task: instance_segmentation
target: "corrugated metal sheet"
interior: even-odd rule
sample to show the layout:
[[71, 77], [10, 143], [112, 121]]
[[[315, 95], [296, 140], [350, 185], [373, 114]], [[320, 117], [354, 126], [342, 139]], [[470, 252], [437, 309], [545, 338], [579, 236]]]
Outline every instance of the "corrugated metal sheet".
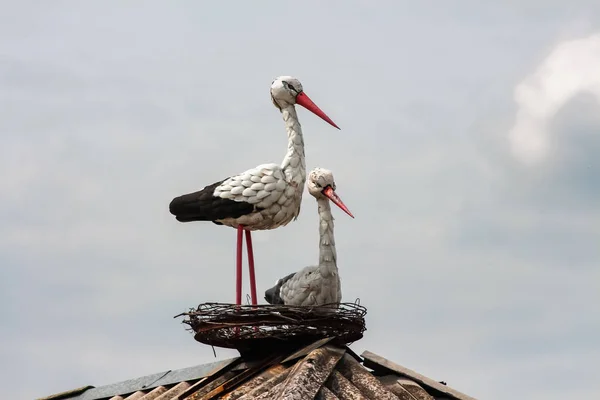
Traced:
[[204, 400], [215, 399], [238, 400], [263, 399], [346, 399], [403, 400], [475, 400], [470, 397], [408, 369], [404, 368], [370, 352], [363, 353], [364, 361], [373, 372], [362, 364], [363, 359], [358, 357], [347, 348], [332, 345], [323, 340], [300, 349], [281, 354], [274, 354], [259, 361], [245, 362], [240, 358], [174, 371], [168, 371], [97, 388], [89, 387], [63, 393], [45, 399], [94, 400]]

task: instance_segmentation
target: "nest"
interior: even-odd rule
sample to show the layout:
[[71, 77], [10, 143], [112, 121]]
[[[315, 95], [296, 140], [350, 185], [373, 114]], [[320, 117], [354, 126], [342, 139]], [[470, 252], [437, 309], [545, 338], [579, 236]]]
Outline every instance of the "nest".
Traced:
[[328, 304], [316, 307], [277, 305], [238, 305], [219, 303], [204, 303], [193, 309], [175, 317], [186, 316], [183, 323], [188, 325], [195, 334], [195, 339], [202, 343], [219, 347], [241, 349], [284, 346], [290, 344], [306, 343], [325, 338], [331, 338], [339, 344], [347, 344], [361, 339], [366, 328], [364, 317], [367, 311], [358, 301], [354, 303]]

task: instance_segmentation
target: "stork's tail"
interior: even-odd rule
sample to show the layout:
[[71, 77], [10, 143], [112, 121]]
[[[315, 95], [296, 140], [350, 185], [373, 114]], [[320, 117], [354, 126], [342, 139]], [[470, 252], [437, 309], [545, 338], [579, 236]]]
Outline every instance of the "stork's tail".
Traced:
[[244, 201], [235, 201], [230, 199], [214, 196], [215, 189], [226, 180], [222, 180], [206, 187], [199, 191], [179, 196], [173, 199], [169, 206], [170, 213], [174, 215], [178, 221], [182, 222], [199, 221], [214, 221], [230, 218], [236, 218], [253, 212], [255, 209], [254, 205]]
[[284, 303], [279, 294], [280, 289], [282, 285], [277, 285], [265, 291], [265, 295], [264, 297], [266, 301], [270, 304], [284, 304]]
[[209, 221], [214, 219], [210, 209], [210, 201], [206, 201], [209, 199], [203, 199], [203, 191], [196, 192], [183, 195], [177, 197], [172, 200], [169, 205], [169, 210], [171, 214], [175, 216], [177, 220], [181, 222], [200, 221]]
[[265, 300], [270, 304], [285, 304], [284, 300], [280, 296], [282, 286], [290, 279], [296, 274], [292, 273], [283, 278], [278, 280], [275, 286], [265, 291]]

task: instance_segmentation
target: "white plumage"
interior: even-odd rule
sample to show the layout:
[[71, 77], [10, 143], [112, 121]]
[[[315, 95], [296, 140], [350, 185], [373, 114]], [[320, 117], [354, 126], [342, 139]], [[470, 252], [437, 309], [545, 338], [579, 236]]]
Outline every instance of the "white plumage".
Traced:
[[334, 228], [334, 219], [331, 213], [330, 200], [344, 210], [348, 215], [353, 216], [335, 192], [336, 186], [331, 171], [321, 168], [315, 168], [310, 174], [308, 182], [308, 191], [317, 199], [319, 218], [319, 264], [315, 266], [308, 266], [296, 273], [291, 274], [277, 281], [276, 285], [265, 292], [265, 299], [272, 304], [282, 304], [300, 306], [314, 306], [341, 302], [341, 283], [337, 266], [337, 256], [335, 247]]
[[286, 179], [284, 170], [278, 164], [263, 164], [226, 180], [214, 190], [213, 196], [251, 204], [256, 208], [252, 212], [236, 218], [224, 218], [215, 221], [228, 226], [235, 227], [242, 225], [248, 230], [264, 230], [273, 229], [285, 225], [298, 216], [304, 183], [303, 173], [294, 170], [291, 175], [298, 175], [296, 179], [289, 182]]
[[301, 83], [293, 77], [283, 76], [274, 80], [270, 90], [272, 102], [281, 111], [288, 137], [288, 149], [281, 165], [273, 164], [263, 164], [239, 174], [205, 187], [199, 191], [182, 195], [173, 199], [168, 207], [179, 222], [204, 221], [211, 221], [217, 224], [238, 228], [236, 267], [236, 303], [241, 304], [241, 245], [243, 231], [246, 231], [250, 274], [252, 303], [256, 305], [256, 286], [254, 280], [254, 265], [251, 235], [251, 231], [274, 229], [286, 225], [299, 215], [303, 189], [306, 179], [304, 144], [301, 127], [296, 113], [295, 104], [301, 105], [338, 129], [337, 125], [324, 113], [320, 110], [304, 92]]
[[263, 164], [206, 187], [199, 191], [177, 197], [171, 202], [170, 210], [180, 222], [209, 220], [220, 224], [237, 228], [241, 225], [246, 231], [274, 229], [287, 224], [299, 215], [306, 174], [304, 143], [301, 126], [294, 105], [298, 103], [337, 128], [335, 124], [316, 106], [304, 92], [301, 83], [293, 77], [283, 76], [274, 80], [271, 86], [271, 98], [275, 106], [281, 111], [288, 137], [288, 150], [281, 164]]

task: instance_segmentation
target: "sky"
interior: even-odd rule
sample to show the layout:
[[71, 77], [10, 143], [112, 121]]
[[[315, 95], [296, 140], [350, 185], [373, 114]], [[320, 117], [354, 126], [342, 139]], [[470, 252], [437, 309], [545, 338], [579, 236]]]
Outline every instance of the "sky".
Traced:
[[[210, 347], [199, 344], [174, 315], [207, 301], [234, 302], [235, 230], [209, 223], [178, 224], [167, 210], [171, 199], [265, 162], [282, 162], [287, 141], [281, 116], [269, 99], [269, 84], [280, 74], [297, 76], [309, 96], [342, 128], [339, 132], [305, 110], [298, 111], [304, 134], [308, 170], [318, 166], [333, 170], [339, 195], [357, 218], [353, 220], [334, 208], [336, 241], [344, 301], [359, 301], [368, 308], [366, 336], [351, 346], [358, 354], [367, 349], [479, 399], [529, 399], [598, 398], [600, 391], [600, 158], [600, 3], [591, 0], [502, 2], [456, 1], [207, 2], [203, 1], [3, 2], [0, 23], [0, 381], [5, 398], [28, 399], [88, 385], [99, 386], [162, 371], [216, 361]], [[314, 199], [305, 193], [300, 218], [282, 229], [254, 233], [258, 289], [262, 293], [278, 278], [318, 261], [318, 218]], [[217, 349], [217, 360], [236, 356], [232, 350]]]

